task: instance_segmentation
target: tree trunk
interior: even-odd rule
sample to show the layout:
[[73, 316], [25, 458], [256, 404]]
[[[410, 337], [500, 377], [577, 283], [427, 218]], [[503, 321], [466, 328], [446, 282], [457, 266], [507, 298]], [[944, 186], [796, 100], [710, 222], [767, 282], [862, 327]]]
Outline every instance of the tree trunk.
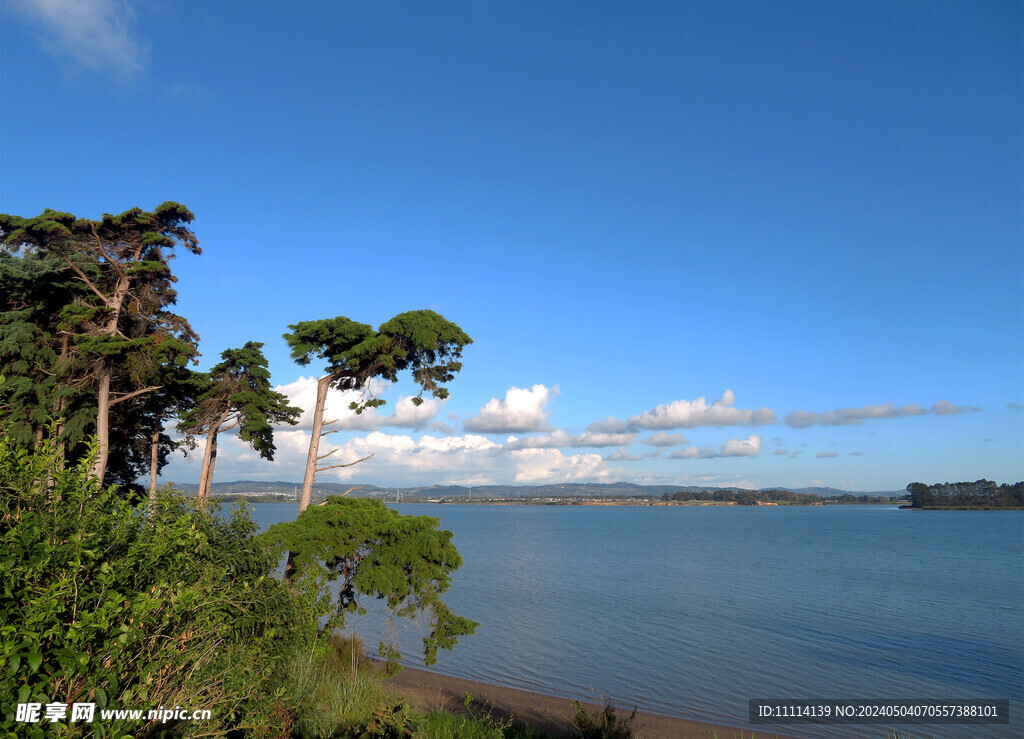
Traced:
[[217, 433], [215, 426], [208, 434], [204, 449], [201, 472], [197, 497], [202, 501], [207, 495], [207, 484], [209, 480], [210, 472], [210, 464]]
[[213, 469], [216, 455], [217, 437], [230, 414], [230, 410], [224, 412], [217, 421], [210, 428], [205, 446], [198, 493], [198, 497], [201, 501], [208, 497], [211, 488]]
[[97, 439], [99, 446], [98, 455], [93, 467], [92, 473], [102, 484], [105, 474], [109, 449], [109, 424], [110, 400], [111, 368], [104, 362], [99, 374], [97, 420]]
[[323, 416], [327, 395], [333, 376], [327, 375], [318, 379], [317, 386], [317, 398], [314, 412], [312, 432], [307, 458], [302, 490], [300, 496], [298, 511], [300, 515], [309, 506], [315, 477], [319, 443], [322, 434]]
[[149, 497], [151, 501], [155, 500], [157, 491], [158, 466], [159, 452], [158, 448], [161, 429], [159, 423], [151, 436], [150, 465]]
[[[103, 359], [98, 373], [97, 436], [99, 447], [99, 454], [92, 473], [103, 483], [109, 451], [109, 426], [111, 382], [112, 368], [108, 360]], [[130, 280], [121, 273], [113, 296], [105, 302], [110, 315], [102, 332], [113, 337], [116, 333], [122, 307], [130, 286]]]
[[[310, 504], [315, 477], [319, 443], [322, 434], [323, 416], [327, 395], [333, 376], [327, 375], [318, 379], [317, 386], [317, 398], [314, 410], [313, 424], [302, 488], [300, 495], [298, 513], [301, 514]], [[295, 573], [295, 553], [289, 551], [283, 576], [284, 583], [291, 583]]]
[[206, 481], [206, 489], [203, 498], [204, 501], [210, 497], [212, 490], [212, 481], [217, 458], [217, 452], [218, 438], [217, 434], [214, 434], [211, 445], [212, 449], [209, 462], [208, 473]]

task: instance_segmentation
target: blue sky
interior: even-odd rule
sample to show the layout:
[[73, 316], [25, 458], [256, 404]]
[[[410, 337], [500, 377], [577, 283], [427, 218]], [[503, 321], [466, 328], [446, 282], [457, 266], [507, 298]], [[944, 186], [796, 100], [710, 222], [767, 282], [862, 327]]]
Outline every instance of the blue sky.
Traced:
[[[322, 478], [393, 485], [628, 481], [718, 486], [825, 485], [864, 491], [902, 489], [909, 481], [1024, 479], [1024, 7], [1019, 3], [143, 3], [16, 0], [0, 8], [0, 211], [30, 216], [50, 207], [88, 217], [175, 200], [191, 208], [204, 255], [178, 258], [179, 308], [202, 337], [203, 369], [248, 340], [263, 341], [276, 384], [300, 405], [311, 404], [313, 373], [292, 363], [281, 335], [292, 322], [339, 315], [376, 325], [405, 310], [431, 307], [474, 337], [449, 401], [412, 409], [407, 382], [385, 389], [379, 415], [343, 419], [344, 432], [328, 437], [347, 461], [375, 452], [372, 460]], [[276, 462], [261, 461], [236, 440], [223, 443], [216, 479], [300, 479], [309, 427], [281, 429]], [[199, 465], [179, 457], [164, 472], [165, 479], [193, 482]]]

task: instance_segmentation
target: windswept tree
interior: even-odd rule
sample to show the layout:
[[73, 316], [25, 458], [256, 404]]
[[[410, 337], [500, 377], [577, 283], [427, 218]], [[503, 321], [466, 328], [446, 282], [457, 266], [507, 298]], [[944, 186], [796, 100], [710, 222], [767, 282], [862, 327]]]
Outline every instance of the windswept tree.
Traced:
[[[379, 500], [329, 496], [323, 505], [310, 507], [294, 521], [275, 524], [261, 536], [281, 554], [288, 551], [295, 569], [325, 590], [326, 581], [339, 580], [337, 618], [328, 625], [343, 627], [345, 614], [350, 612], [365, 613], [365, 600], [379, 600], [386, 608], [389, 621], [395, 617], [414, 618], [421, 614], [429, 616], [429, 631], [422, 640], [424, 661], [428, 666], [436, 662], [438, 649], [452, 649], [460, 637], [473, 633], [478, 624], [451, 612], [441, 597], [451, 585], [451, 573], [464, 563], [452, 540], [452, 532], [438, 529], [440, 520], [432, 517], [402, 515], [388, 508]], [[389, 671], [398, 671], [400, 654], [393, 640], [380, 642], [378, 653], [386, 658]]]
[[318, 465], [328, 454], [318, 455], [323, 428], [335, 421], [324, 422], [323, 417], [328, 389], [361, 391], [361, 399], [350, 404], [349, 408], [359, 414], [367, 408], [382, 406], [385, 400], [374, 397], [370, 389], [370, 380], [397, 381], [399, 373], [409, 371], [422, 390], [411, 401], [416, 405], [422, 404], [422, 393], [428, 392], [438, 399], [448, 398], [449, 391], [441, 385], [450, 381], [462, 367], [460, 360], [463, 347], [472, 343], [472, 339], [459, 327], [429, 309], [401, 313], [374, 330], [371, 326], [340, 317], [298, 323], [290, 326], [291, 332], [283, 335], [292, 350], [292, 358], [303, 367], [317, 358], [327, 361], [326, 374], [318, 379], [311, 437], [299, 506], [300, 513], [309, 505], [316, 473], [331, 468], [349, 466], [356, 463]]
[[[273, 460], [275, 449], [272, 424], [284, 423], [295, 425], [301, 412], [300, 408], [289, 406], [287, 397], [273, 390], [270, 381], [270, 375], [260, 342], [247, 342], [241, 349], [227, 349], [221, 355], [223, 361], [212, 368], [193, 409], [182, 414], [178, 429], [188, 435], [202, 435], [206, 436], [198, 495], [199, 499], [207, 499], [210, 494], [217, 452], [217, 437], [221, 433], [238, 428], [240, 438], [251, 446], [264, 459]], [[196, 378], [197, 382], [204, 383], [203, 378]]]
[[185, 207], [169, 201], [148, 213], [136, 207], [116, 216], [105, 214], [99, 222], [48, 209], [32, 219], [0, 213], [0, 225], [6, 246], [16, 250], [27, 247], [60, 261], [83, 287], [81, 295], [61, 309], [60, 318], [74, 351], [79, 355], [85, 378], [96, 393], [96, 434], [100, 450], [92, 471], [102, 482], [109, 456], [111, 407], [159, 388], [148, 381], [161, 363], [185, 364], [197, 353], [186, 321], [166, 310], [175, 303], [174, 278], [167, 263], [178, 245], [197, 255], [202, 251], [189, 225], [195, 216]]

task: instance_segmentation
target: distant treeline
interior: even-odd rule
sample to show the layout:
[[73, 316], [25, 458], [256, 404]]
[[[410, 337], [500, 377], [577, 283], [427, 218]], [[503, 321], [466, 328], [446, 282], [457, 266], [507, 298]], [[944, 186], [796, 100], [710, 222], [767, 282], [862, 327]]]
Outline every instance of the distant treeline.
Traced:
[[939, 483], [931, 485], [916, 482], [906, 486], [912, 501], [912, 508], [930, 509], [947, 508], [970, 509], [991, 509], [1024, 508], [1024, 482], [998, 485], [992, 481], [983, 479], [975, 482]]
[[780, 489], [769, 490], [742, 490], [738, 491], [726, 490], [702, 491], [681, 491], [673, 493], [665, 493], [660, 497], [664, 501], [698, 501], [733, 502], [739, 505], [756, 505], [760, 503], [780, 503], [800, 505], [823, 504], [891, 504], [902, 502], [903, 498], [894, 498], [847, 494], [827, 497], [815, 494], [801, 493]]

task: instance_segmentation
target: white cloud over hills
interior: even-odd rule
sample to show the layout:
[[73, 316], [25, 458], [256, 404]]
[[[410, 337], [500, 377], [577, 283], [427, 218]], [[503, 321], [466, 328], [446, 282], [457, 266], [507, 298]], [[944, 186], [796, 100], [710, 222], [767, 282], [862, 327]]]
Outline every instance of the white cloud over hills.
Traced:
[[[334, 469], [317, 477], [322, 482], [352, 481], [358, 479], [393, 479], [408, 485], [428, 484], [437, 481], [461, 484], [507, 483], [532, 484], [568, 481], [612, 481], [632, 476], [629, 471], [609, 466], [602, 456], [596, 453], [568, 454], [553, 448], [514, 448], [477, 434], [443, 437], [424, 435], [417, 439], [409, 435], [373, 431], [366, 435], [349, 439], [339, 444], [332, 444], [328, 436], [321, 441], [320, 454], [332, 452], [331, 461], [337, 463], [350, 463], [372, 454], [372, 458], [351, 467]], [[272, 465], [260, 461], [257, 454], [232, 434], [220, 442], [217, 478], [224, 479], [263, 477], [300, 480], [311, 433], [304, 430], [276, 430], [277, 461]], [[192, 461], [198, 475], [199, 454]], [[262, 475], [255, 472], [262, 467], [266, 472]]]
[[[709, 403], [703, 397], [673, 401], [623, 420], [611, 417], [589, 424], [584, 431], [552, 427], [550, 404], [559, 394], [558, 388], [538, 384], [528, 388], [510, 387], [502, 397], [492, 397], [459, 427], [460, 413], [446, 414], [450, 424], [439, 419], [446, 403], [429, 397], [418, 407], [407, 396], [357, 416], [347, 405], [362, 396], [355, 392], [329, 391], [325, 419], [340, 419], [329, 428], [349, 433], [327, 436], [321, 441], [320, 455], [332, 452], [331, 462], [350, 463], [373, 454], [372, 458], [351, 467], [334, 469], [318, 478], [325, 482], [369, 480], [383, 484], [416, 485], [439, 483], [482, 484], [533, 484], [569, 481], [642, 481], [675, 482], [684, 478], [671, 468], [708, 472], [697, 462], [759, 458], [763, 441], [761, 434], [695, 444], [674, 429], [757, 425], [775, 423], [775, 412], [768, 408], [744, 409], [735, 407], [735, 394], [727, 389], [719, 400]], [[253, 478], [301, 480], [316, 394], [316, 377], [303, 377], [275, 388], [304, 410], [297, 427], [280, 427], [276, 432], [277, 457], [274, 463], [265, 463], [233, 435], [222, 439], [217, 472], [218, 479]], [[928, 408], [915, 404], [896, 407], [892, 403], [817, 413], [794, 411], [784, 419], [791, 427], [855, 425], [865, 419], [957, 414], [979, 409], [940, 401]], [[802, 453], [775, 436], [772, 452], [763, 462], [768, 468], [782, 458], [797, 459]], [[838, 452], [817, 453], [817, 459], [839, 458]], [[372, 388], [376, 396], [388, 388], [382, 385]], [[711, 466], [725, 469], [726, 462], [711, 462]], [[654, 468], [634, 464], [649, 459]], [[693, 460], [693, 465], [679, 465], [682, 460]]]

